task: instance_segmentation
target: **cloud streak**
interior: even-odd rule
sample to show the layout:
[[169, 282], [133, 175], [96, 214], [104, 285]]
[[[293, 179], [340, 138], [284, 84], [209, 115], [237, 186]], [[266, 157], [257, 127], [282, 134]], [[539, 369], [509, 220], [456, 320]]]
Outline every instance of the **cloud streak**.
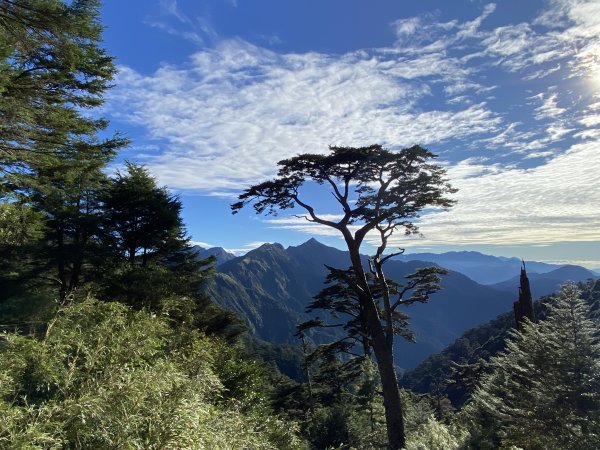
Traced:
[[[321, 54], [277, 54], [241, 41], [224, 41], [214, 50], [195, 53], [188, 68], [163, 67], [151, 76], [143, 76], [128, 68], [121, 68], [116, 89], [112, 92], [109, 106], [111, 116], [146, 127], [151, 138], [165, 142], [167, 147], [163, 155], [147, 158], [147, 164], [163, 182], [176, 189], [222, 190], [233, 189], [270, 176], [277, 160], [302, 152], [322, 152], [330, 145], [365, 145], [375, 142], [396, 146], [407, 146], [418, 142], [427, 145], [494, 131], [501, 120], [483, 101], [466, 105], [442, 105], [438, 108], [423, 110], [418, 103], [431, 95], [429, 85], [412, 79], [414, 70], [402, 60], [395, 61], [387, 55], [358, 52], [335, 58]], [[438, 72], [452, 71], [455, 77], [462, 77], [461, 71], [450, 64], [434, 70]], [[435, 62], [430, 61], [426, 65], [430, 71]]]
[[[595, 142], [574, 145], [569, 151], [546, 164], [532, 169], [505, 168], [500, 165], [484, 165], [476, 160], [468, 160], [449, 168], [449, 176], [453, 184], [460, 191], [454, 196], [459, 202], [447, 212], [430, 212], [420, 217], [419, 226], [423, 236], [406, 237], [400, 230], [389, 239], [389, 247], [426, 246], [433, 248], [437, 246], [484, 244], [500, 245], [508, 243], [514, 244], [543, 245], [566, 241], [574, 242], [597, 241], [600, 237], [600, 210], [596, 202], [600, 195], [600, 184], [596, 169], [600, 163], [600, 145]], [[284, 217], [264, 220], [271, 226], [293, 230], [310, 235], [329, 236], [339, 236], [338, 231], [295, 217]], [[367, 242], [374, 246], [379, 245], [379, 236], [372, 232], [367, 238]], [[330, 213], [332, 220], [338, 217]]]
[[[397, 39], [387, 47], [332, 55], [321, 53], [277, 53], [239, 39], [218, 41], [202, 20], [191, 19], [178, 9], [175, 0], [164, 4], [173, 18], [190, 29], [188, 39], [217, 44], [199, 49], [184, 66], [163, 66], [150, 76], [122, 66], [106, 107], [109, 114], [121, 121], [143, 127], [148, 132], [146, 145], [161, 146], [162, 152], [148, 152], [138, 156], [162, 182], [179, 191], [227, 196], [273, 175], [278, 160], [300, 153], [325, 151], [328, 145], [364, 145], [379, 143], [395, 149], [419, 143], [441, 154], [454, 183], [460, 188], [458, 205], [451, 212], [423, 217], [421, 226], [431, 246], [443, 243], [555, 242], [560, 239], [597, 240], [600, 221], [595, 206], [600, 190], [598, 178], [592, 169], [600, 164], [598, 98], [583, 94], [575, 84], [569, 90], [556, 87], [568, 80], [587, 80], [600, 65], [600, 6], [594, 1], [555, 0], [532, 22], [491, 27], [486, 24], [497, 8], [490, 3], [473, 20], [440, 22], [431, 15], [398, 20], [392, 24]], [[316, 234], [327, 233], [307, 223], [269, 222], [270, 225]]]

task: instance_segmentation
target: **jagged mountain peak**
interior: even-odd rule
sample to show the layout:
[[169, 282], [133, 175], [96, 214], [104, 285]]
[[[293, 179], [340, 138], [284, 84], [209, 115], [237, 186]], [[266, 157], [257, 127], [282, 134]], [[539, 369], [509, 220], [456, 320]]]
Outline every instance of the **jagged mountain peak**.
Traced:
[[[299, 246], [291, 246], [284, 250], [280, 244], [266, 244], [220, 267], [216, 277], [207, 284], [208, 291], [222, 306], [232, 309], [247, 319], [249, 327], [256, 336], [271, 342], [295, 343], [297, 339], [294, 335], [297, 324], [313, 317], [306, 313], [306, 307], [311, 300], [325, 285], [325, 279], [328, 272], [326, 266], [346, 268], [350, 265], [348, 252], [324, 244], [315, 239], [310, 239]], [[489, 319], [509, 307], [512, 296], [479, 285], [460, 274], [453, 272], [443, 278], [444, 289], [431, 298], [431, 303], [410, 306], [411, 322], [419, 340], [417, 344], [398, 342], [398, 355], [402, 354], [402, 367], [412, 367], [426, 356], [440, 350], [468, 328]], [[404, 276], [428, 264], [415, 261], [389, 261], [386, 268], [389, 278], [402, 282]], [[341, 337], [328, 328], [310, 336], [317, 343], [326, 342]]]
[[195, 251], [198, 257], [202, 259], [212, 256], [216, 257], [218, 266], [236, 258], [234, 254], [228, 251], [221, 247], [217, 247], [205, 248], [197, 245], [191, 248]]
[[317, 251], [330, 250], [339, 250], [334, 247], [329, 246], [319, 241], [313, 237], [301, 244], [296, 246], [288, 246], [288, 250]]
[[258, 247], [248, 252], [245, 256], [250, 256], [255, 255], [272, 252], [279, 252], [284, 251], [284, 247], [279, 243], [264, 243]]
[[322, 246], [326, 246], [325, 245], [318, 241], [316, 238], [312, 237], [306, 241], [298, 246], [299, 247]]

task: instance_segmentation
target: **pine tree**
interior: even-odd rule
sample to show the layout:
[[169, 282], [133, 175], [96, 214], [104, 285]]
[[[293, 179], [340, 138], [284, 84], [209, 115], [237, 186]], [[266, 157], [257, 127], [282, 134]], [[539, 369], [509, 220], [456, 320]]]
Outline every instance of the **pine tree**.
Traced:
[[597, 337], [598, 325], [589, 320], [589, 307], [581, 298], [581, 293], [575, 284], [567, 284], [549, 306], [547, 318], [537, 324], [526, 321], [521, 332], [512, 332], [512, 339], [508, 342], [506, 351], [491, 360], [491, 372], [485, 375], [474, 394], [473, 413], [482, 430], [491, 441], [490, 445], [514, 445], [526, 449], [597, 449], [600, 444], [600, 344]]
[[102, 170], [112, 157], [104, 152], [86, 146], [74, 152], [50, 159], [33, 174], [26, 174], [22, 176], [27, 185], [28, 200], [34, 210], [38, 211], [45, 217], [47, 231], [44, 244], [38, 256], [40, 261], [46, 264], [43, 280], [52, 280], [58, 288], [60, 302], [64, 300], [75, 293], [80, 286], [89, 279], [85, 266], [89, 261], [100, 221], [100, 204], [99, 193], [108, 180]]
[[[445, 179], [445, 169], [430, 162], [437, 156], [418, 145], [395, 152], [384, 149], [380, 144], [366, 147], [331, 147], [328, 155], [304, 154], [278, 162], [279, 170], [276, 178], [247, 188], [232, 207], [234, 213], [251, 203], [258, 214], [276, 214], [278, 210], [297, 208], [304, 211], [306, 220], [335, 230], [343, 236], [350, 256], [351, 271], [341, 270], [337, 272], [354, 292], [360, 306], [362, 329], [367, 331], [369, 344], [375, 356], [382, 385], [389, 449], [400, 450], [406, 443], [402, 413], [402, 403], [399, 393], [393, 350], [396, 319], [395, 315], [403, 300], [393, 297], [382, 266], [392, 255], [384, 255], [390, 236], [399, 229], [408, 234], [417, 233], [418, 227], [415, 220], [425, 208], [448, 208], [455, 202], [446, 195], [456, 192]], [[330, 190], [337, 203], [341, 216], [334, 218], [317, 210], [304, 189], [307, 184], [315, 184]], [[364, 266], [360, 251], [361, 246], [369, 233], [378, 233], [381, 242], [367, 270]], [[382, 293], [382, 309], [372, 293], [366, 274], [371, 271]]]
[[82, 151], [101, 152], [109, 155], [125, 143], [119, 136], [98, 141], [96, 134], [107, 127], [107, 120], [92, 117], [84, 111], [102, 105], [104, 92], [108, 89], [116, 69], [111, 59], [99, 45], [102, 29], [99, 19], [99, 2], [95, 0], [76, 0], [68, 2], [57, 0], [0, 0], [0, 181], [5, 192], [21, 192], [24, 187], [23, 174], [35, 173], [48, 162], [52, 163], [66, 154], [72, 155]]
[[[61, 303], [72, 296], [85, 279], [85, 271], [98, 213], [97, 193], [105, 178], [102, 170], [126, 141], [118, 136], [103, 138], [97, 136], [109, 125], [105, 119], [94, 117], [89, 111], [101, 105], [116, 69], [111, 59], [100, 45], [102, 27], [99, 20], [99, 2], [95, 0], [0, 0], [0, 198], [6, 213], [1, 224], [0, 258], [5, 262], [0, 269], [1, 285], [20, 285], [33, 296], [39, 294], [49, 302], [58, 299]], [[24, 217], [33, 217], [39, 222], [33, 228], [15, 239], [15, 231]], [[21, 295], [12, 290], [2, 293], [2, 302], [12, 302]], [[30, 300], [21, 296], [25, 304]]]
[[200, 261], [191, 249], [180, 214], [182, 206], [180, 200], [168, 192], [166, 188], [158, 186], [156, 181], [144, 167], [128, 163], [126, 173], [118, 172], [101, 195], [102, 207], [98, 252], [102, 260], [97, 262], [101, 273], [100, 282], [103, 287], [104, 297], [125, 302], [138, 308], [144, 306], [155, 310], [160, 302], [172, 296], [195, 296], [200, 283], [208, 273], [203, 266], [210, 266], [212, 259]]
[[114, 257], [130, 265], [146, 266], [186, 247], [188, 243], [180, 214], [182, 206], [178, 198], [170, 194], [165, 187], [159, 187], [156, 181], [143, 166], [126, 163], [126, 173], [118, 172], [102, 195], [103, 209], [103, 225], [102, 242]]
[[209, 298], [198, 290], [213, 270], [214, 258], [200, 259], [191, 246], [181, 216], [182, 205], [178, 197], [169, 193], [165, 187], [159, 187], [156, 180], [143, 166], [127, 163], [125, 173], [118, 172], [100, 195], [101, 205], [95, 264], [95, 279], [104, 299], [123, 302], [137, 309], [144, 308], [167, 314], [175, 321], [190, 323], [211, 335], [218, 335], [230, 341], [235, 341], [245, 329], [240, 319], [233, 313], [219, 307]]

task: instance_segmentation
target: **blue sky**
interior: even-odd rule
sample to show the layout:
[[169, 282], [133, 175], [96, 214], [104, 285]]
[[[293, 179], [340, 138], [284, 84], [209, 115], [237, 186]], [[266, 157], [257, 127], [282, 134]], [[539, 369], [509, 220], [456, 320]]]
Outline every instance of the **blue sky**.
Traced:
[[[569, 261], [600, 268], [600, 2], [580, 0], [506, 1], [491, 3], [473, 0], [407, 2], [348, 0], [130, 0], [126, 2], [106, 1], [102, 11], [107, 51], [116, 58], [119, 72], [102, 113], [111, 120], [111, 127], [129, 136], [134, 143], [120, 155], [117, 165], [127, 160], [145, 164], [160, 182], [182, 197], [184, 217], [193, 240], [242, 252], [268, 241], [294, 246], [313, 236], [328, 244], [343, 247], [343, 243], [333, 232], [284, 214], [267, 218], [253, 215], [251, 207], [232, 217], [228, 206], [245, 187], [274, 176], [277, 161], [303, 152], [326, 152], [328, 145], [360, 146], [378, 143], [395, 150], [419, 143], [439, 155], [439, 162], [447, 167], [451, 183], [459, 189], [456, 206], [447, 212], [428, 212], [419, 220], [423, 238], [409, 240], [399, 233], [390, 244], [416, 251], [478, 250], [486, 253], [550, 261]], [[328, 195], [311, 192], [323, 215], [338, 213], [319, 199]]]

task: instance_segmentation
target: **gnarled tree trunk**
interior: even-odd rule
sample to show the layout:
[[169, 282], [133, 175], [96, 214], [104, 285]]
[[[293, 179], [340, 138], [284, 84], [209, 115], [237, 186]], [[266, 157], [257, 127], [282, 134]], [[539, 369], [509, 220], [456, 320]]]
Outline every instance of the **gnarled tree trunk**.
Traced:
[[403, 411], [394, 364], [393, 351], [393, 347], [386, 342], [385, 337], [382, 335], [373, 338], [372, 343], [382, 384], [382, 390], [386, 421], [389, 449], [394, 450], [402, 449], [405, 445], [405, 437], [403, 415]]
[[358, 246], [351, 238], [346, 240], [349, 248], [351, 260], [356, 279], [358, 291], [356, 293], [363, 306], [371, 343], [374, 352], [381, 381], [389, 450], [401, 450], [405, 445], [405, 436], [402, 404], [394, 365], [393, 346], [393, 335], [387, 336], [380, 319], [376, 302], [369, 288], [361, 260]]

